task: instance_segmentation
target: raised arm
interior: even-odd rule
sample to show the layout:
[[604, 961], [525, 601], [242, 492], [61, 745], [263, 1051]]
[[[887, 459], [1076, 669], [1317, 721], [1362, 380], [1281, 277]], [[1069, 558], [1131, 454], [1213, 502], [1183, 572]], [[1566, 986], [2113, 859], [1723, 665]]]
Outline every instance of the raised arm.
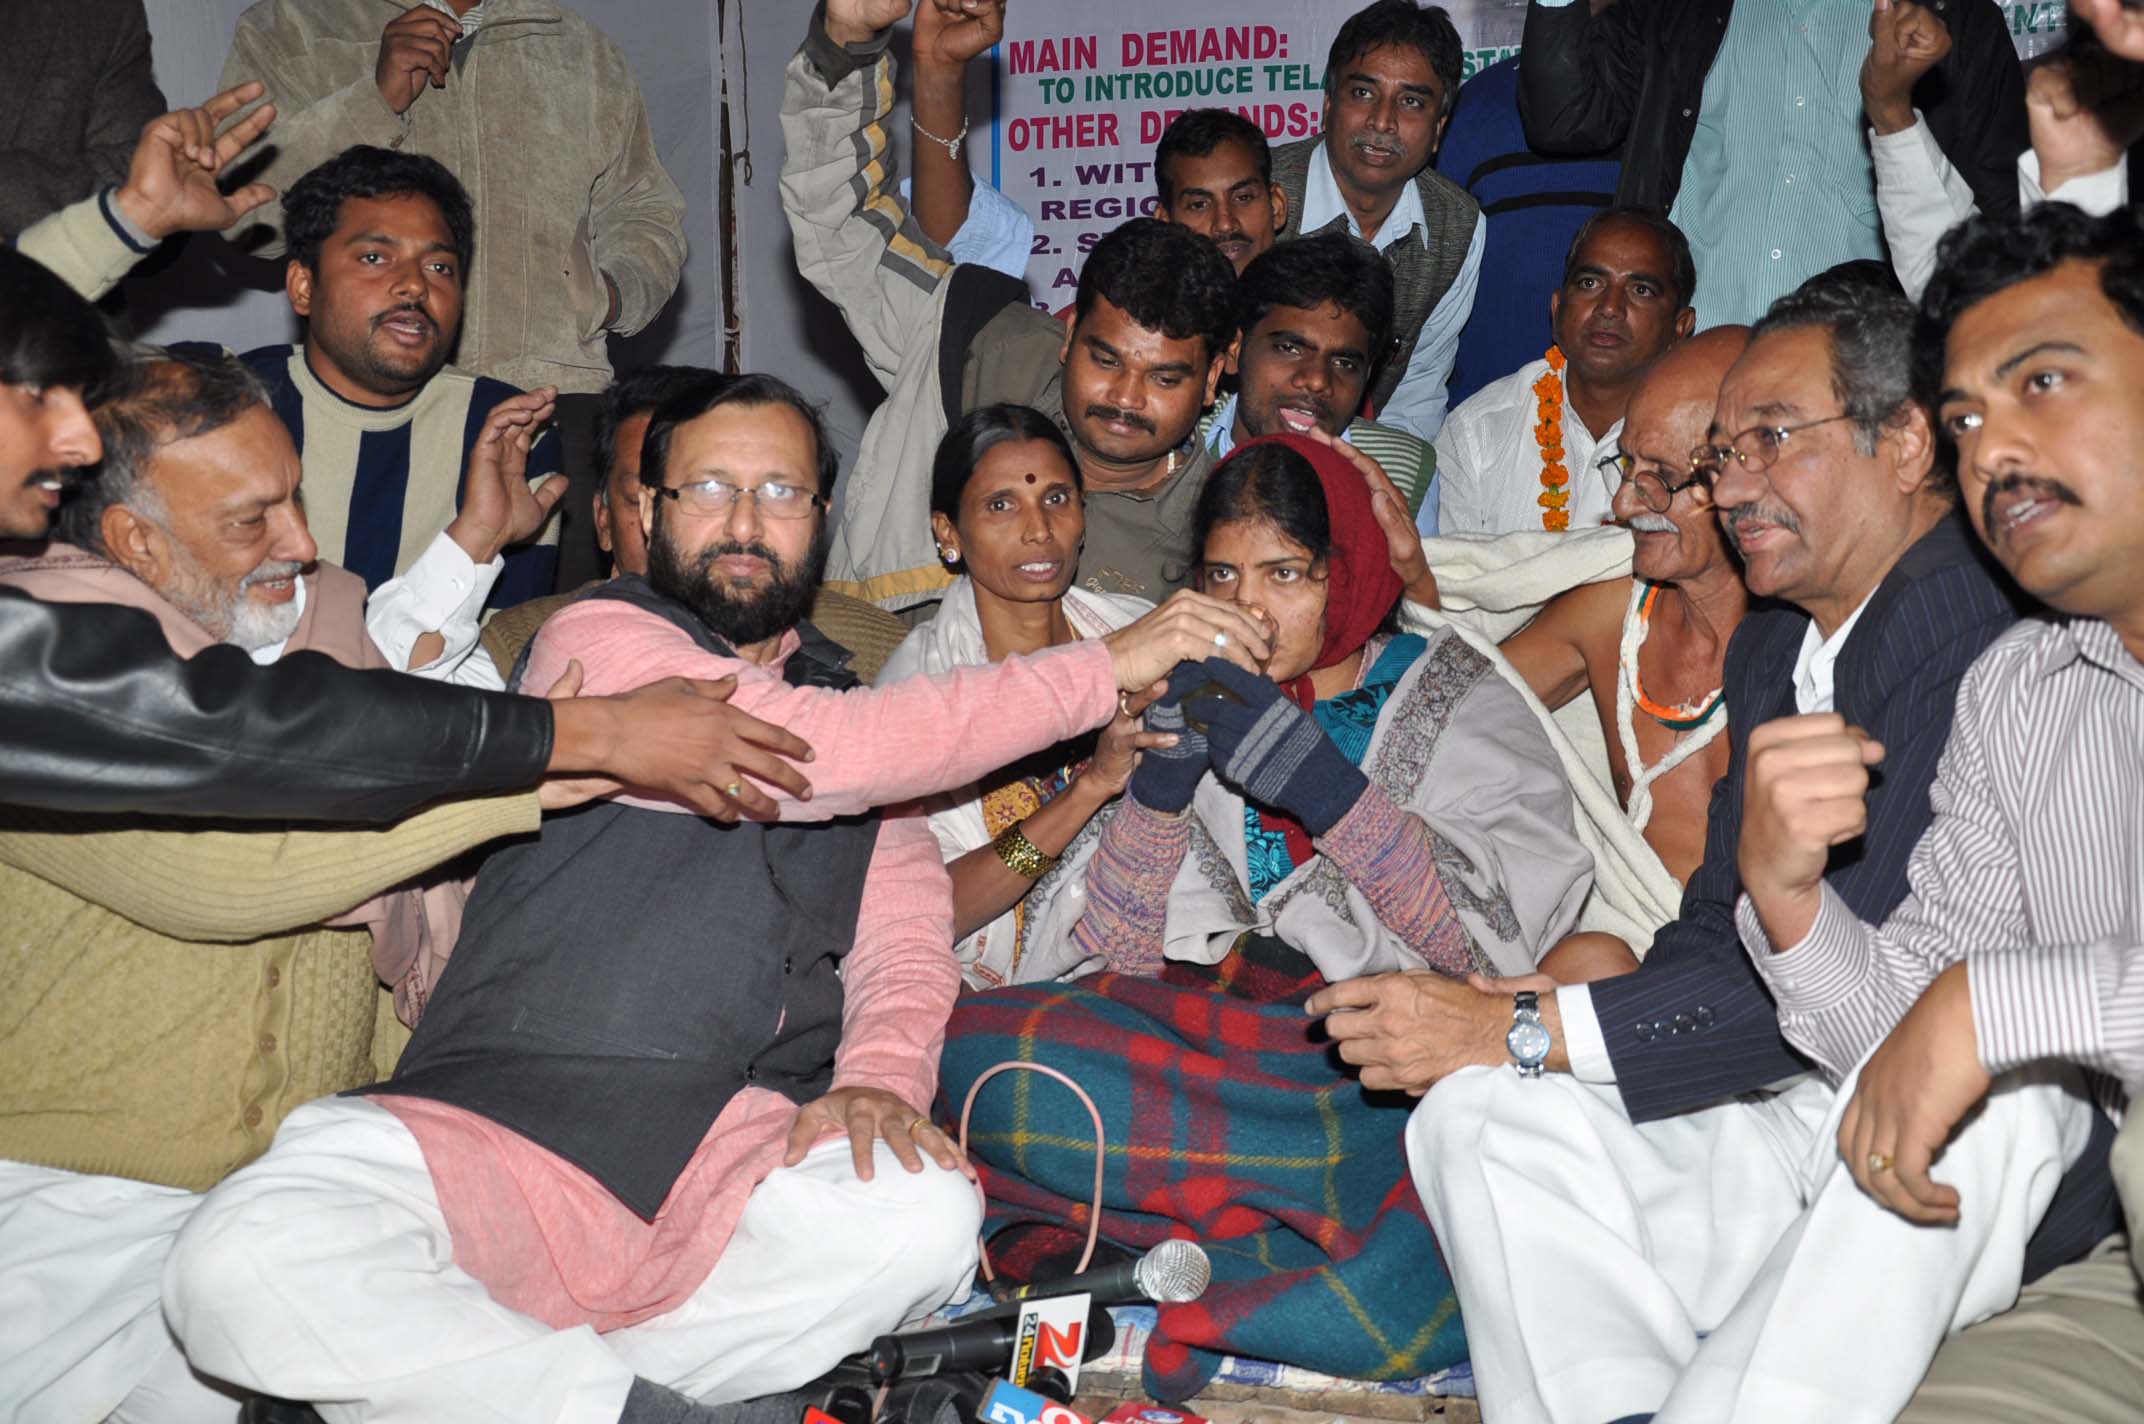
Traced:
[[234, 120], [241, 108], [263, 97], [261, 85], [246, 84], [227, 89], [196, 109], [174, 111], [153, 120], [139, 133], [124, 183], [52, 214], [20, 235], [17, 248], [53, 271], [84, 297], [99, 299], [169, 235], [183, 231], [209, 231], [229, 228], [273, 198], [274, 190], [256, 180], [225, 194], [218, 184], [222, 175], [248, 151], [276, 118], [275, 105], [266, 102]]
[[813, 13], [803, 45], [787, 66], [781, 118], [786, 148], [780, 186], [801, 273], [839, 309], [876, 375], [889, 389], [914, 332], [931, 321], [937, 287], [953, 266], [951, 259], [924, 231], [900, 196], [889, 119], [893, 105], [895, 69], [887, 52], [892, 24], [907, 14], [908, 0], [830, 0]]
[[[2019, 209], [2015, 162], [2029, 144], [2023, 70], [2003, 12], [1997, 5], [1953, 4], [1946, 8], [1954, 45], [1930, 81], [1917, 89], [1931, 134], [1972, 191], [1980, 212], [1998, 216], [2012, 215]], [[1943, 84], [1940, 94], [1932, 92], [1936, 80]]]
[[975, 182], [965, 155], [970, 151], [966, 88], [968, 64], [1003, 39], [1006, 0], [923, 0], [916, 9], [913, 53], [915, 72], [911, 101], [914, 126], [912, 203], [917, 222], [932, 241], [949, 250], [968, 217]]

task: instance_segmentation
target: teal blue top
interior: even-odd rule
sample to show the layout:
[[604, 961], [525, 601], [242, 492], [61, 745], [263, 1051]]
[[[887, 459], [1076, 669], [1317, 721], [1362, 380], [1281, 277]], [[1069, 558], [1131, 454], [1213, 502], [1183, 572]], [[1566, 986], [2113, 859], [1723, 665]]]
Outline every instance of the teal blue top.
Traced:
[[[1355, 690], [1315, 702], [1310, 712], [1332, 741], [1354, 766], [1361, 766], [1378, 719], [1398, 680], [1428, 650], [1424, 638], [1406, 633], [1390, 640]], [[1245, 820], [1249, 890], [1255, 903], [1296, 869], [1282, 832], [1264, 827], [1259, 806], [1246, 801]]]

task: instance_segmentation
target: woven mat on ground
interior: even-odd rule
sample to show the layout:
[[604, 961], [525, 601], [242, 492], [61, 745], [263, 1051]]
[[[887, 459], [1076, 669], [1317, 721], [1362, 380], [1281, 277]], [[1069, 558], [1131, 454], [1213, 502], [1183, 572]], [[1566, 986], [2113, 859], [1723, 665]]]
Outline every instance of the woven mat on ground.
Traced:
[[[1402, 1135], [1412, 1100], [1368, 1096], [1338, 1068], [1297, 1003], [1255, 1003], [1205, 985], [1104, 975], [1073, 983], [1019, 986], [962, 997], [951, 1016], [941, 1074], [942, 1121], [956, 1115], [973, 1081], [1008, 1058], [1043, 1063], [1067, 1073], [1096, 1100], [1106, 1129], [1103, 1238], [1138, 1249], [1175, 1235], [1198, 1239], [1214, 1260], [1214, 1283], [1198, 1302], [1162, 1307], [1145, 1356], [1145, 1387], [1157, 1401], [1181, 1401], [1200, 1391], [1230, 1354], [1365, 1380], [1411, 1380], [1451, 1367], [1467, 1353], [1451, 1283], [1407, 1173]], [[1084, 1230], [1093, 1175], [1093, 1130], [1086, 1110], [1062, 1084], [1022, 1071], [993, 1078], [976, 1101], [970, 1143], [991, 1201], [986, 1230], [1039, 1222]]]

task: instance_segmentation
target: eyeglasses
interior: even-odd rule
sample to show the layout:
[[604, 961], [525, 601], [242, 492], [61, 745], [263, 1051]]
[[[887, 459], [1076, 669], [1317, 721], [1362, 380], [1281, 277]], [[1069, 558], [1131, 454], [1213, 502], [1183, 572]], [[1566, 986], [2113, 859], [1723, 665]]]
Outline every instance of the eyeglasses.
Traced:
[[1783, 448], [1795, 433], [1854, 418], [1849, 413], [1843, 413], [1790, 426], [1755, 426], [1738, 433], [1725, 446], [1701, 445], [1691, 456], [1692, 469], [1709, 485], [1717, 479], [1729, 457], [1735, 459], [1742, 468], [1753, 473], [1761, 473], [1775, 463]]
[[677, 486], [651, 486], [656, 496], [674, 499], [695, 515], [716, 516], [728, 514], [741, 496], [751, 496], [758, 512], [768, 519], [800, 519], [808, 516], [825, 501], [818, 494], [801, 486], [778, 482], [747, 487], [716, 479], [708, 479]]
[[1638, 467], [1637, 457], [1627, 452], [1618, 452], [1602, 457], [1596, 467], [1606, 475], [1611, 474], [1621, 484], [1629, 484], [1640, 502], [1653, 513], [1666, 514], [1675, 496], [1695, 485], [1709, 485], [1709, 477], [1699, 469], [1695, 455], [1690, 460], [1691, 476], [1679, 482], [1670, 483], [1657, 466]]

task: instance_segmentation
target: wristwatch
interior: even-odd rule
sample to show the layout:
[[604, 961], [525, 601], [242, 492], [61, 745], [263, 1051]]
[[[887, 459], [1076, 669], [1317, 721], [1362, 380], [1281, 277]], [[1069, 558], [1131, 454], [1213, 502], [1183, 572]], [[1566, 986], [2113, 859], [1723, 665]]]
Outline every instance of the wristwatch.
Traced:
[[1517, 1073], [1524, 1078], [1540, 1078], [1551, 1047], [1551, 1036], [1540, 1020], [1537, 994], [1534, 990], [1515, 993], [1514, 1019], [1505, 1041]]

